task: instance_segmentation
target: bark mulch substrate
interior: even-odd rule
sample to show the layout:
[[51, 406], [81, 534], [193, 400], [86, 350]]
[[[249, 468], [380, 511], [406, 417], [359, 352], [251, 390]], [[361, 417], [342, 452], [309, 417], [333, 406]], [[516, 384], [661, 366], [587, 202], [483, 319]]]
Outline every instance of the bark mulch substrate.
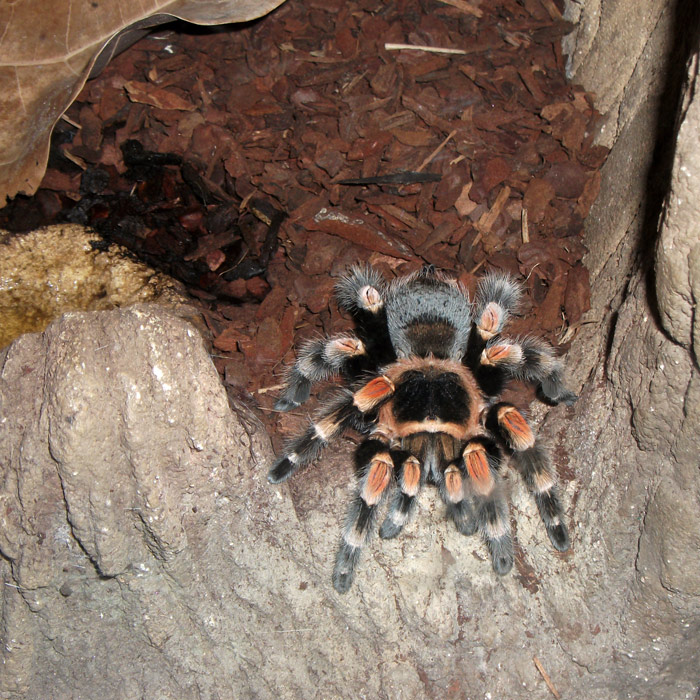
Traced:
[[[562, 18], [560, 0], [290, 0], [255, 24], [206, 30], [182, 25], [153, 34], [113, 60], [100, 76], [90, 81], [55, 131], [50, 165], [38, 194], [16, 200], [0, 212], [0, 227], [18, 230], [65, 219], [91, 225], [106, 239], [126, 245], [140, 258], [182, 280], [201, 303], [213, 336], [215, 362], [229, 389], [269, 410], [275, 393], [266, 390], [280, 383], [283, 361], [293, 361], [293, 340], [348, 327], [330, 299], [336, 278], [357, 261], [370, 261], [390, 278], [429, 263], [454, 272], [471, 288], [484, 269], [504, 269], [524, 280], [528, 293], [514, 332], [533, 331], [565, 346], [589, 306], [588, 272], [582, 265], [582, 223], [598, 191], [606, 149], [593, 145], [599, 118], [587, 93], [566, 83], [559, 38], [572, 28]], [[457, 50], [451, 53], [391, 48], [390, 43]], [[282, 415], [282, 433], [299, 423]]]

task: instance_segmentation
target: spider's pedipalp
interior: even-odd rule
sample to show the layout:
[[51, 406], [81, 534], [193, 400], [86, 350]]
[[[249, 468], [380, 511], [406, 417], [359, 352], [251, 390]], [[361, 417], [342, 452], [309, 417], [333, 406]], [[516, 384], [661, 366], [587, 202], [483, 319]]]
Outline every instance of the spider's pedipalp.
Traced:
[[550, 540], [556, 549], [563, 552], [569, 549], [570, 542], [567, 528], [563, 521], [563, 510], [558, 494], [556, 483], [556, 474], [551, 462], [548, 451], [537, 441], [534, 446], [524, 451], [515, 452], [512, 458], [515, 465], [535, 499]]
[[487, 340], [499, 334], [507, 322], [511, 314], [517, 309], [521, 296], [521, 287], [508, 273], [496, 273], [492, 272], [483, 277], [480, 281], [477, 290], [475, 309], [475, 317], [477, 329], [482, 339]]
[[351, 335], [346, 334], [327, 338], [315, 339], [307, 342], [301, 349], [297, 360], [286, 378], [286, 385], [284, 393], [275, 404], [275, 410], [286, 411], [293, 409], [308, 399], [311, 385], [334, 376], [345, 370], [350, 363], [360, 357], [366, 355], [366, 350], [362, 341]]
[[361, 443], [356, 452], [356, 467], [359, 479], [356, 495], [349, 510], [341, 542], [337, 554], [333, 577], [334, 586], [340, 594], [348, 590], [353, 580], [355, 567], [359, 559], [361, 550], [372, 532], [378, 504], [383, 500], [394, 477], [394, 463], [387, 444], [380, 440], [371, 438]]

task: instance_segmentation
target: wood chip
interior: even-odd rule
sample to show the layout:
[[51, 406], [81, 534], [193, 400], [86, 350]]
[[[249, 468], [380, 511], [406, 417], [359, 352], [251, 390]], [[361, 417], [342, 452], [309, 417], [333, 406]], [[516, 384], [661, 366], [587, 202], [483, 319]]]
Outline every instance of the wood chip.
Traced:
[[190, 101], [173, 92], [160, 88], [148, 83], [133, 81], [127, 81], [124, 86], [130, 100], [162, 109], [168, 109], [184, 111], [194, 111], [197, 107]]
[[456, 8], [465, 13], [470, 14], [480, 19], [483, 15], [482, 10], [477, 6], [464, 0], [438, 0], [438, 1]]
[[502, 212], [509, 197], [511, 192], [511, 188], [505, 185], [499, 192], [492, 206], [479, 220], [476, 227], [483, 232], [490, 232], [492, 229], [497, 219]]

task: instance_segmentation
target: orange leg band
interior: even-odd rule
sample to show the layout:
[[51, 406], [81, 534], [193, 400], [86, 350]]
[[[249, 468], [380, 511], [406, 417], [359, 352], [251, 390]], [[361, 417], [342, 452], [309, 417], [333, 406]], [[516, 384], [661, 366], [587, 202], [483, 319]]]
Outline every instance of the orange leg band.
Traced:
[[476, 491], [481, 494], [486, 495], [492, 491], [494, 484], [485, 450], [481, 445], [468, 445], [463, 454], [466, 467], [471, 480]]
[[453, 465], [449, 465], [445, 472], [445, 484], [448, 496], [452, 503], [457, 503], [461, 501], [463, 497], [462, 482], [462, 477], [457, 467]]
[[375, 407], [385, 398], [391, 395], [394, 391], [394, 385], [388, 378], [381, 376], [373, 379], [360, 389], [354, 395], [354, 404], [360, 411], [365, 412], [370, 410]]
[[419, 461], [413, 457], [409, 457], [403, 465], [402, 486], [403, 492], [410, 496], [414, 496], [418, 493], [421, 474]]
[[379, 502], [389, 482], [392, 468], [392, 461], [389, 454], [379, 454], [373, 458], [362, 493], [363, 500], [369, 505], [374, 505]]
[[516, 409], [510, 406], [501, 408], [498, 412], [498, 421], [501, 427], [504, 431], [512, 447], [520, 452], [533, 446], [535, 441], [534, 435], [528, 423], [521, 413]]

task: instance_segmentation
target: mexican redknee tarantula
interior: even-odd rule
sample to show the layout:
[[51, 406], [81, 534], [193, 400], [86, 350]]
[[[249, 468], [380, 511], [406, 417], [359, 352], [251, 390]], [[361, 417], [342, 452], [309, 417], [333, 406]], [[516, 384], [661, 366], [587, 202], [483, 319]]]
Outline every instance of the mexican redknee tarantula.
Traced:
[[298, 406], [309, 397], [311, 384], [341, 374], [348, 384], [320, 412], [305, 433], [291, 442], [284, 455], [276, 460], [267, 476], [272, 483], [280, 483], [318, 456], [322, 448], [351, 427], [366, 437], [356, 450], [355, 461], [358, 483], [335, 562], [333, 582], [338, 593], [349, 590], [361, 549], [371, 534], [379, 505], [393, 491], [385, 518], [378, 532], [383, 539], [397, 537], [411, 516], [421, 487], [428, 481], [435, 484], [458, 531], [468, 536], [479, 530], [488, 547], [496, 574], [506, 574], [514, 564], [508, 505], [501, 483], [504, 464], [510, 459], [533, 494], [551, 542], [558, 551], [568, 550], [569, 538], [548, 452], [537, 440], [525, 417], [513, 405], [499, 401], [499, 396], [511, 378], [536, 383], [540, 398], [550, 403], [573, 403], [577, 397], [562, 384], [562, 366], [547, 343], [531, 336], [515, 339], [500, 335], [521, 296], [520, 286], [507, 274], [491, 273], [481, 278], [473, 305], [465, 288], [431, 266], [387, 284], [377, 271], [368, 266], [355, 268], [337, 284], [338, 305], [353, 317], [357, 332], [309, 341], [301, 350], [275, 409], [286, 411]]

